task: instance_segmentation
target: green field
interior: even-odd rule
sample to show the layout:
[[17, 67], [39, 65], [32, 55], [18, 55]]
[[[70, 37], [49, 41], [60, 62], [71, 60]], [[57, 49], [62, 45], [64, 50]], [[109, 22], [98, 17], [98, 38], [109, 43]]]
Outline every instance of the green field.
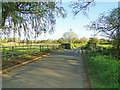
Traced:
[[31, 45], [33, 46], [29, 45], [26, 45], [22, 46], [6, 46], [1, 48], [2, 52], [2, 57], [3, 55], [2, 59], [3, 61], [11, 58], [15, 58], [19, 56], [20, 56], [23, 57], [21, 56], [32, 55], [36, 55], [41, 53], [47, 50], [48, 50], [54, 49], [61, 48], [60, 46], [56, 45]]
[[101, 45], [99, 46], [106, 47], [114, 47], [110, 44], [106, 45]]

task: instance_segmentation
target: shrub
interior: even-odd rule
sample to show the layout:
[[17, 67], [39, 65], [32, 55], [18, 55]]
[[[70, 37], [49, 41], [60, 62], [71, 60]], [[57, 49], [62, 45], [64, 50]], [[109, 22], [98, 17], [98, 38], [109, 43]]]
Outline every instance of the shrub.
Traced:
[[62, 43], [61, 45], [65, 47], [65, 49], [71, 49], [70, 45], [71, 47], [70, 43]]

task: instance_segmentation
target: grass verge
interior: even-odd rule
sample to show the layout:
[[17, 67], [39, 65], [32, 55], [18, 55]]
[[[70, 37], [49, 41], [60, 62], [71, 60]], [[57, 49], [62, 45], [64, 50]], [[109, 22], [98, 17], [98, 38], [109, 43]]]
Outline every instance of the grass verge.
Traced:
[[89, 71], [89, 73], [92, 79], [92, 82], [93, 88], [116, 88], [120, 87], [118, 80], [118, 75], [119, 77], [118, 72], [119, 74], [118, 69], [118, 63], [115, 58], [107, 55], [103, 55], [99, 53], [96, 51], [92, 51], [86, 54], [85, 55], [87, 64]]

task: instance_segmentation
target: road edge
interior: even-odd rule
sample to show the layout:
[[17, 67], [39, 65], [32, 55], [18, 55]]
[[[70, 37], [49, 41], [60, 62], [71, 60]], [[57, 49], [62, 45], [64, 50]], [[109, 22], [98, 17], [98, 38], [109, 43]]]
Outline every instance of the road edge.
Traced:
[[[46, 53], [46, 54], [35, 58], [27, 61], [25, 62], [23, 62], [14, 66], [8, 68], [1, 71], [0, 72], [0, 76], [5, 76], [3, 75], [15, 69], [23, 66], [30, 63], [37, 61], [50, 55], [53, 54], [54, 51], [55, 54], [55, 52], [56, 51], [52, 50], [53, 52], [48, 53]], [[59, 51], [58, 49], [57, 51]]]
[[89, 74], [89, 70], [87, 66], [86, 59], [84, 55], [83, 50], [82, 51], [82, 56], [84, 63], [85, 70], [87, 81], [89, 85], [90, 88], [93, 88], [92, 81], [92, 80]]

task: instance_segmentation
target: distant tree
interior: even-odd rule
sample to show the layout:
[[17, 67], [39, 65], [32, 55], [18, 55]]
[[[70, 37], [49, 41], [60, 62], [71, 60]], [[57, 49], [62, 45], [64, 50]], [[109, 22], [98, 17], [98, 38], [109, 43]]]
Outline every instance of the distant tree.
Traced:
[[58, 43], [62, 43], [65, 42], [64, 38], [59, 38], [58, 41]]
[[37, 40], [37, 43], [41, 43], [41, 40]]
[[86, 44], [88, 41], [88, 39], [84, 37], [79, 40], [81, 42], [79, 43]]
[[100, 39], [100, 44], [105, 43], [106, 43], [106, 40], [103, 38]]
[[73, 29], [70, 29], [70, 31], [64, 33], [63, 37], [65, 41], [72, 43], [74, 41], [71, 41], [75, 38], [78, 38], [78, 35], [71, 30]]
[[52, 43], [58, 43], [58, 40], [53, 40]]
[[110, 44], [111, 42], [111, 41], [107, 39], [101, 38], [100, 40], [100, 44]]
[[52, 43], [52, 41], [53, 40], [50, 39], [46, 40], [46, 43]]
[[9, 39], [5, 37], [2, 41], [2, 43], [8, 43], [8, 41]]
[[72, 43], [79, 43], [79, 39], [74, 37], [72, 40]]
[[14, 37], [13, 40], [13, 42], [17, 42], [16, 43], [20, 40], [18, 38]]
[[48, 41], [44, 40], [41, 40], [41, 43], [46, 43]]
[[89, 41], [88, 42], [92, 44], [99, 44], [100, 42], [101, 41], [97, 38], [89, 38]]

